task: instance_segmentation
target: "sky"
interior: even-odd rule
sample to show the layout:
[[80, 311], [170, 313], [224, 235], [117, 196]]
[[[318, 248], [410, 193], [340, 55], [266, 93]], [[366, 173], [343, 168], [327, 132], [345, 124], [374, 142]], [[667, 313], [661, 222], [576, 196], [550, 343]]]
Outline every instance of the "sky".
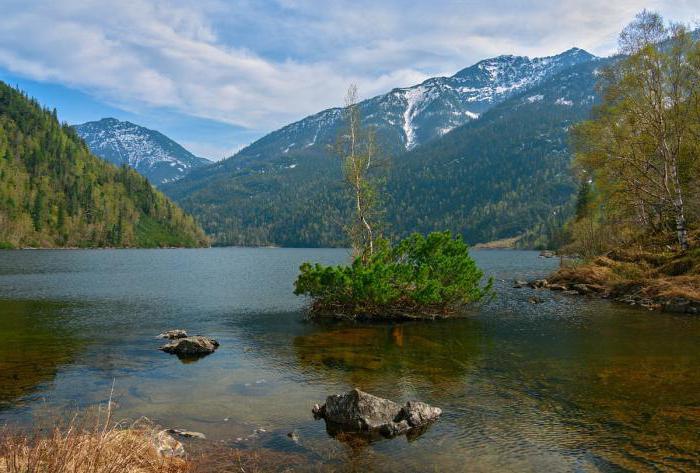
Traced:
[[577, 46], [602, 57], [615, 51], [618, 32], [643, 8], [657, 11], [669, 20], [697, 26], [700, 19], [699, 0], [433, 0], [429, 1], [389, 0], [94, 0], [0, 0], [0, 80], [20, 87], [48, 107], [58, 109], [59, 119], [75, 124], [110, 116], [159, 130], [198, 155], [216, 160], [227, 157], [264, 134], [323, 109], [341, 105], [348, 84], [357, 83], [361, 98], [416, 84], [432, 76], [449, 75], [482, 59], [503, 54], [546, 56]]

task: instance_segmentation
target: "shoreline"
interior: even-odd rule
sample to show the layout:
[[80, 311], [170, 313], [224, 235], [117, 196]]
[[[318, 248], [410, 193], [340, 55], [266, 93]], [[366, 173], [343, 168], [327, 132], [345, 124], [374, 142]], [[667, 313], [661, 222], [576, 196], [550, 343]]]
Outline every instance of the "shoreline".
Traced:
[[570, 266], [561, 267], [545, 279], [531, 281], [528, 285], [536, 289], [548, 289], [574, 295], [581, 295], [611, 300], [616, 302], [651, 310], [669, 313], [696, 315], [700, 314], [700, 248], [686, 253], [673, 253], [661, 254], [639, 251], [625, 251], [611, 252], [586, 263]]

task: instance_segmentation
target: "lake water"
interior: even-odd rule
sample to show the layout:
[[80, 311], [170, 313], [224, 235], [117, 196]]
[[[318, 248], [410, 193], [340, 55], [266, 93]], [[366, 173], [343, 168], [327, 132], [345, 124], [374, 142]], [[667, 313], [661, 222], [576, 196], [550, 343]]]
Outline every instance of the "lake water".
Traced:
[[[700, 318], [648, 312], [598, 300], [539, 291], [543, 304], [528, 304], [533, 289], [512, 289], [509, 281], [547, 275], [559, 262], [524, 251], [473, 251], [478, 263], [497, 280], [498, 298], [463, 319], [420, 323], [359, 325], [310, 323], [303, 318], [304, 301], [291, 293], [299, 264], [307, 260], [338, 264], [349, 259], [345, 250], [224, 248], [197, 250], [85, 250], [0, 252], [0, 424], [40, 425], [47, 413], [106, 402], [113, 384], [119, 417], [134, 419], [145, 416], [164, 426], [205, 432], [209, 444], [284, 454], [297, 470], [330, 468], [339, 471], [700, 471]], [[342, 442], [326, 434], [324, 422], [312, 420], [311, 405], [353, 387], [399, 401], [418, 399], [443, 408], [443, 417], [419, 438], [386, 440], [368, 445]], [[222, 345], [214, 354], [189, 364], [156, 349], [163, 342], [154, 336], [173, 327], [215, 337]], [[297, 442], [285, 434], [297, 431]]]

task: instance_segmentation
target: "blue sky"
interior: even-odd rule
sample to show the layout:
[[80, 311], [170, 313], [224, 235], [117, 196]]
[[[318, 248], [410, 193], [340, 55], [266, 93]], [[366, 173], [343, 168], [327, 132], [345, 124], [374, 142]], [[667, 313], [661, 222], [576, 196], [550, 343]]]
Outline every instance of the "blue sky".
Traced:
[[618, 32], [643, 7], [661, 12], [667, 19], [696, 25], [700, 17], [698, 0], [535, 0], [434, 0], [430, 1], [368, 0], [341, 1], [269, 0], [172, 0], [167, 2], [152, 0], [0, 0], [0, 80], [19, 86], [48, 106], [57, 108], [61, 119], [72, 124], [112, 116], [162, 131], [202, 157], [221, 159], [268, 132], [323, 109], [341, 104], [348, 83], [357, 83], [364, 98], [413, 84], [435, 75], [449, 75], [483, 58], [504, 54], [537, 56], [552, 55], [576, 45], [600, 56], [614, 52]]

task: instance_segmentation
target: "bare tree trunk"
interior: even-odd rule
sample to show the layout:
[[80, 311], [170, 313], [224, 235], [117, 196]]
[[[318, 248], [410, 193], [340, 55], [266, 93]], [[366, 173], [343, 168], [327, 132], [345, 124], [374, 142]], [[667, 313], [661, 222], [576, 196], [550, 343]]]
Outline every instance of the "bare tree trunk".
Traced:
[[684, 203], [677, 167], [674, 159], [670, 166], [670, 176], [674, 186], [673, 205], [675, 213], [675, 217], [676, 229], [678, 241], [682, 251], [685, 251], [689, 248], [688, 235], [686, 223]]

